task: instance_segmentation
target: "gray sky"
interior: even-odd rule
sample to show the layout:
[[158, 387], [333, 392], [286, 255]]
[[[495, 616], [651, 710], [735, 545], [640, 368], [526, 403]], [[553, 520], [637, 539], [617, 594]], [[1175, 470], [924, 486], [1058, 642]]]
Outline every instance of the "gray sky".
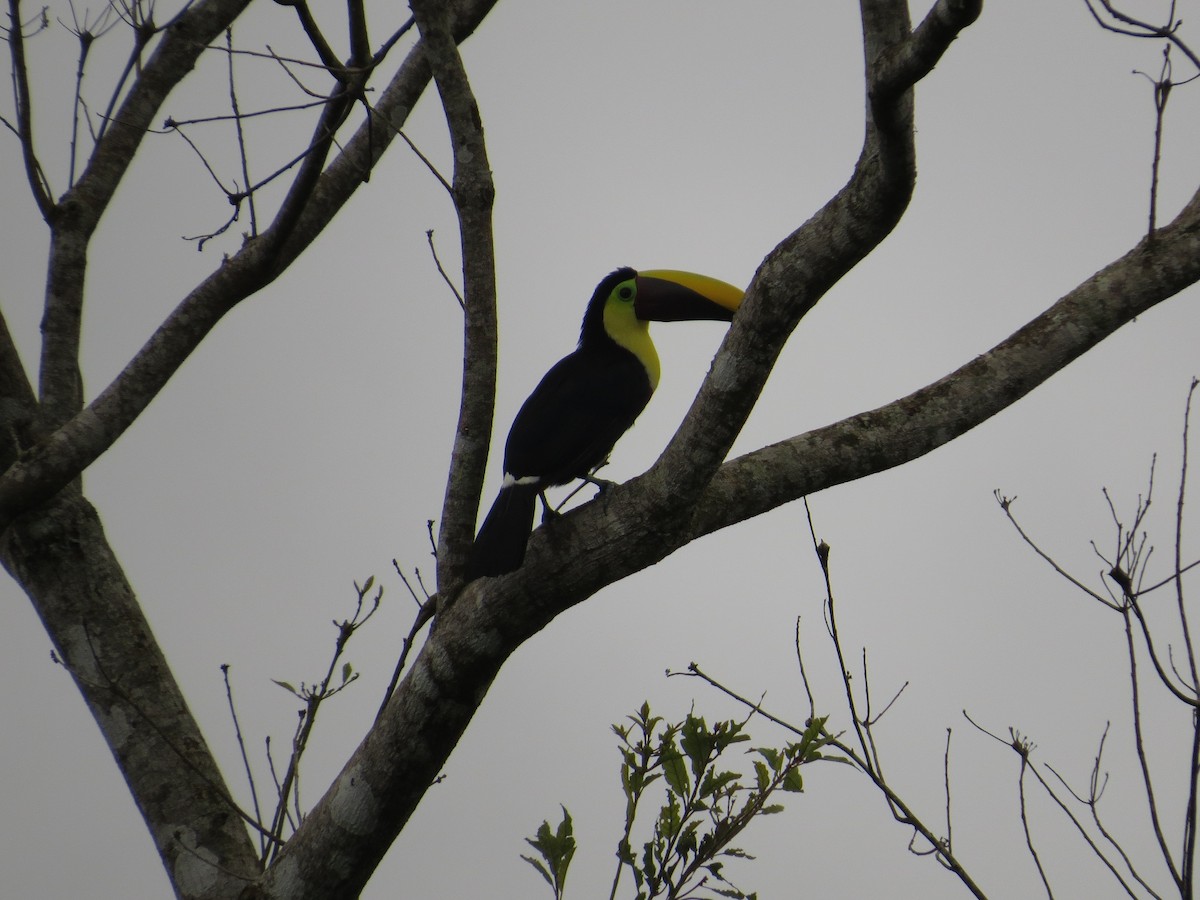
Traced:
[[[286, 276], [229, 315], [127, 435], [86, 474], [85, 485], [228, 780], [245, 794], [218, 666], [230, 663], [247, 736], [287, 744], [296, 706], [270, 679], [314, 681], [324, 671], [337, 619], [352, 610], [352, 581], [374, 573], [387, 587], [385, 608], [349, 651], [362, 680], [323, 711], [302, 787], [316, 801], [371, 721], [414, 610], [389, 561], [432, 572], [425, 522], [439, 514], [459, 380], [460, 312], [430, 262], [424, 231], [433, 227], [444, 261], [454, 263], [457, 241], [448, 199], [414, 156], [398, 145], [336, 224]], [[1016, 814], [1016, 757], [965, 724], [961, 709], [999, 733], [1015, 725], [1072, 784], [1083, 787], [1108, 720], [1106, 814], [1161, 891], [1128, 733], [1129, 703], [1119, 618], [1087, 602], [1021, 546], [991, 497], [993, 489], [1021, 496], [1014, 510], [1065, 566], [1099, 584], [1090, 539], [1107, 551], [1113, 541], [1102, 485], [1127, 514], [1160, 453], [1152, 539], [1168, 559], [1184, 396], [1198, 365], [1199, 312], [1194, 288], [1132, 324], [1001, 416], [914, 464], [810, 498], [819, 534], [831, 544], [841, 633], [852, 656], [868, 647], [875, 698], [910, 685], [876, 732], [893, 785], [934, 825], [941, 825], [944, 730], [951, 726], [955, 851], [994, 898], [1040, 891]], [[762, 257], [848, 178], [862, 137], [861, 49], [856, 4], [567, 3], [502, 3], [463, 49], [481, 105], [495, 177], [501, 348], [497, 446], [516, 408], [547, 367], [572, 348], [591, 287], [614, 266], [686, 268], [745, 285]], [[1101, 33], [1078, 0], [992, 2], [917, 92], [919, 184], [908, 215], [881, 248], [832, 290], [794, 335], [735, 453], [883, 404], [937, 378], [992, 346], [1138, 240], [1145, 227], [1153, 123], [1150, 84], [1130, 70], [1158, 71], [1160, 46]], [[622, 807], [611, 725], [648, 699], [657, 714], [681, 718], [692, 704], [710, 720], [742, 713], [696, 681], [662, 676], [691, 662], [798, 722], [807, 713], [791, 637], [798, 615], [820, 708], [847, 724], [834, 662], [821, 622], [823, 588], [798, 504], [697, 542], [562, 616], [518, 652], [363, 897], [546, 896], [541, 879], [519, 859], [527, 835], [566, 804], [581, 841], [568, 886], [581, 899], [608, 890]], [[13, 898], [166, 896], [168, 883], [117, 771], [25, 598], [10, 581], [0, 593], [0, 761], [0, 882]], [[180, 238], [216, 228], [229, 208], [178, 137], [151, 140], [102, 229], [91, 258], [84, 367], [90, 397], [102, 388], [188, 289], [235, 244], [215, 241], [201, 253]], [[808, 771], [807, 791], [741, 841], [759, 859], [731, 873], [761, 895], [963, 897], [961, 885], [928, 858], [916, 858], [865, 779], [833, 765]], [[648, 411], [616, 450], [606, 476], [625, 480], [652, 463], [683, 415], [723, 334], [719, 324], [656, 326], [665, 376]], [[0, 137], [0, 200], [8, 235], [0, 247], [0, 302], [29, 361], [35, 357], [46, 240], [23, 181], [15, 139]], [[1119, 897], [1119, 891], [1040, 796], [1031, 823], [1059, 897]], [[1179, 88], [1168, 111], [1160, 212], [1169, 219], [1197, 184], [1198, 88]], [[47, 151], [66, 129], [73, 57], [58, 23], [33, 45]], [[1186, 757], [1187, 716], [1159, 703], [1150, 721], [1168, 809]], [[439, 107], [424, 99], [408, 132], [447, 173], [450, 169]], [[209, 97], [181, 92], [166, 109], [178, 117], [223, 111], [226, 94], [215, 59]], [[285, 9], [264, 5], [246, 44], [285, 46], [292, 24]], [[246, 63], [270, 103], [274, 75]], [[55, 188], [64, 187], [62, 158], [47, 152]], [[759, 724], [756, 740], [779, 745], [786, 737]], [[289, 125], [277, 118], [258, 164]]]

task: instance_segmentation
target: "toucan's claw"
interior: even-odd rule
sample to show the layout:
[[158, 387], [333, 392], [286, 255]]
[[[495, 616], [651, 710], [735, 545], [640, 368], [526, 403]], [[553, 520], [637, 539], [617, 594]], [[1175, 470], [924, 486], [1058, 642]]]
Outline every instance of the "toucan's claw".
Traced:
[[595, 467], [586, 475], [582, 476], [582, 481], [589, 483], [597, 487], [598, 491], [596, 496], [601, 496], [606, 493], [609, 488], [616, 486], [617, 482], [601, 478], [596, 475], [599, 470], [608, 464], [609, 460], [606, 457], [600, 464]]
[[611, 488], [616, 486], [617, 482], [605, 479], [598, 478], [594, 476], [586, 476], [583, 480], [597, 487], [597, 496], [602, 496]]
[[558, 518], [562, 515], [549, 504], [544, 491], [538, 493], [543, 509], [543, 513], [541, 521], [543, 525]]

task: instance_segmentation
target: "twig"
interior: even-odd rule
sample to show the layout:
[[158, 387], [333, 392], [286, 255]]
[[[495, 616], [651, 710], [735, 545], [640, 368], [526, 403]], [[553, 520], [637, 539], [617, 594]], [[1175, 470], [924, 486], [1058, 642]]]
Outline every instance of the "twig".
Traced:
[[[1020, 815], [1028, 849], [1034, 861], [1049, 897], [1053, 896], [1049, 881], [1033, 842], [1028, 817], [1024, 786], [1025, 773], [1031, 773], [1048, 796], [1060, 809], [1095, 855], [1130, 896], [1136, 898], [1130, 886], [1097, 844], [1083, 824], [1046, 780], [1030, 758], [1036, 746], [1017, 730], [1010, 727], [1008, 740], [981, 726], [963, 709], [963, 717], [980, 732], [1016, 752], [1021, 761], [1018, 784]], [[1099, 796], [1095, 789], [1095, 774], [1099, 765], [1099, 755], [1093, 773], [1093, 788], [1090, 801], [1082, 799], [1053, 768], [1046, 766], [1073, 798], [1091, 807], [1094, 819], [1097, 815], [1095, 804]], [[1129, 869], [1133, 872], [1123, 851], [1117, 848]], [[1101, 834], [1108, 834], [1101, 828]]]
[[[76, 70], [71, 131], [69, 142], [69, 163], [68, 186], [74, 186], [78, 151], [78, 134], [81, 109], [87, 117], [87, 108], [82, 96], [82, 88], [87, 60], [94, 41], [104, 36], [117, 24], [116, 20], [108, 21], [109, 14], [112, 10], [111, 6], [107, 7], [93, 23], [85, 12], [82, 24], [76, 12], [74, 2], [70, 2], [69, 6], [73, 22], [68, 26], [59, 19], [60, 23], [76, 36], [80, 46]], [[88, 117], [89, 132], [94, 136], [90, 126], [90, 117]]]
[[1189, 440], [1191, 405], [1200, 379], [1193, 378], [1186, 399], [1183, 425], [1179, 491], [1177, 497], [1175, 523], [1174, 559], [1176, 575], [1175, 583], [1177, 607], [1191, 672], [1193, 689], [1200, 690], [1200, 673], [1185, 606], [1183, 584], [1181, 576], [1183, 572], [1183, 551], [1182, 538], [1189, 458]]
[[416, 636], [424, 625], [428, 621], [437, 613], [438, 599], [436, 595], [430, 596], [421, 583], [422, 590], [425, 595], [422, 601], [396, 560], [393, 558], [393, 566], [418, 607], [417, 614], [408, 634], [402, 642], [401, 652], [375, 719], [376, 723], [380, 720], [396, 688], [410, 652], [415, 642]]
[[795, 629], [794, 646], [801, 679], [809, 703], [809, 721], [816, 717], [815, 700], [805, 668], [801, 646], [801, 617], [797, 615]]
[[1050, 556], [1024, 531], [1011, 512], [1011, 506], [1017, 500], [1016, 496], [1009, 497], [1001, 494], [998, 489], [993, 491], [994, 496], [1006, 516], [1024, 542], [1041, 558], [1046, 562], [1061, 576], [1084, 593], [1111, 609], [1119, 611], [1120, 605], [1102, 596], [1085, 585], [1067, 572]]
[[321, 65], [331, 72], [336, 71], [342, 67], [341, 62], [325, 39], [312, 15], [307, 3], [302, 0], [280, 0], [280, 5], [290, 5], [296, 10], [302, 29], [321, 61]]
[[1021, 758], [1018, 783], [1020, 817], [1026, 841], [1026, 845], [1045, 888], [1048, 899], [1053, 900], [1053, 892], [1045, 871], [1033, 842], [1028, 819], [1025, 791], [1025, 774], [1030, 768], [1028, 757], [1029, 747], [1023, 750], [1017, 747], [1014, 739], [1014, 746]]
[[1097, 11], [1093, 4], [1093, 0], [1083, 0], [1095, 20], [1104, 30], [1131, 37], [1146, 39], [1164, 39], [1180, 49], [1196, 67], [1200, 71], [1200, 57], [1176, 34], [1182, 22], [1175, 17], [1175, 2], [1172, 0], [1167, 19], [1167, 25], [1155, 26], [1116, 9], [1110, 0], [1095, 0], [1115, 21], [1123, 24], [1115, 25], [1106, 21]]
[[[1127, 853], [1106, 828], [1099, 814], [1099, 801], [1108, 782], [1107, 773], [1101, 781], [1100, 772], [1103, 752], [1111, 723], [1106, 723], [1095, 759], [1089, 781], [1089, 790], [1086, 799], [1080, 796], [1052, 766], [1046, 763], [1046, 767], [1076, 801], [1088, 806], [1097, 830], [1120, 858], [1129, 874], [1149, 895], [1157, 900], [1163, 900], [1141, 876], [1137, 871]], [[1110, 870], [1130, 896], [1136, 898], [1136, 894], [1120, 875], [1114, 866], [1109, 865]], [[1104, 860], [1103, 854], [1097, 853]]]
[[[249, 759], [232, 695], [232, 689], [229, 673], [230, 667], [227, 663], [220, 666], [223, 677], [228, 705], [235, 732], [236, 738], [252, 798], [255, 819], [261, 824], [262, 819], [255, 781]], [[260, 853], [266, 852], [265, 836], [260, 832]]]
[[[374, 577], [369, 577], [363, 585], [354, 584], [357, 595], [355, 611], [350, 619], [332, 622], [338, 631], [334, 649], [325, 676], [309, 688], [302, 681], [299, 690], [284, 682], [276, 682], [305, 703], [305, 707], [298, 712], [299, 719], [292, 743], [292, 752], [282, 781], [276, 778], [278, 800], [269, 831], [275, 841], [261, 860], [265, 867], [272, 860], [282, 846], [283, 830], [285, 823], [302, 821], [303, 815], [300, 807], [299, 778], [300, 764], [315, 724], [318, 711], [323, 702], [341, 692], [358, 678], [358, 674], [351, 671], [349, 662], [341, 666], [342, 682], [338, 687], [330, 687], [342, 655], [349, 640], [378, 611], [383, 595], [382, 585], [373, 596], [369, 608], [364, 612], [365, 600], [374, 585]], [[294, 820], [288, 808], [290, 802], [295, 808]]]
[[[1200, 778], [1200, 723], [1193, 712], [1193, 740], [1190, 757], [1189, 791], [1184, 824], [1183, 881], [1188, 892], [1192, 892], [1195, 868], [1198, 807], [1198, 793]], [[1193, 378], [1187, 396], [1184, 419], [1180, 473], [1180, 485], [1176, 507], [1175, 538], [1175, 570], [1181, 576], [1183, 520], [1189, 459], [1189, 440], [1191, 404], [1200, 380]], [[1197, 660], [1185, 607], [1182, 577], [1176, 579], [1176, 595], [1180, 620], [1192, 676], [1193, 691], [1200, 691], [1200, 678]]]
[[838, 634], [834, 606], [834, 602], [829, 565], [829, 546], [823, 541], [818, 540], [809, 504], [805, 496], [804, 505], [812, 542], [821, 567], [826, 589], [825, 610], [827, 623], [834, 646], [844, 687], [852, 725], [858, 738], [859, 744], [869, 761], [870, 757], [850, 682], [850, 675], [845, 660]]
[[453, 294], [461, 309], [465, 311], [465, 302], [460, 292], [454, 284], [444, 269], [436, 249], [434, 242], [434, 229], [426, 229], [427, 242], [438, 272], [447, 286]]
[[944, 776], [946, 827], [945, 845], [948, 851], [953, 848], [952, 833], [951, 796], [950, 761], [950, 751], [952, 730], [948, 727], [946, 731], [946, 740], [944, 756]]
[[[843, 753], [855, 767], [864, 773], [884, 796], [894, 817], [899, 822], [916, 830], [936, 851], [940, 860], [977, 899], [987, 900], [986, 896], [957, 859], [945, 841], [939, 839], [908, 806], [903, 800], [865, 759], [837, 736], [831, 736], [827, 744]], [[673, 674], [687, 674], [697, 677], [764, 718], [797, 735], [803, 735], [805, 729], [796, 727], [766, 710], [761, 702], [755, 703], [727, 687], [702, 671], [695, 663], [690, 663], [686, 673], [668, 673]]]
[[[230, 102], [234, 123], [242, 174], [243, 184], [247, 189], [251, 183], [245, 137], [236, 88], [234, 65], [234, 56], [231, 52], [227, 57], [227, 68]], [[250, 235], [255, 237], [258, 233], [256, 207], [253, 192], [246, 195], [250, 219]], [[232, 26], [226, 29], [226, 44], [232, 50]]]

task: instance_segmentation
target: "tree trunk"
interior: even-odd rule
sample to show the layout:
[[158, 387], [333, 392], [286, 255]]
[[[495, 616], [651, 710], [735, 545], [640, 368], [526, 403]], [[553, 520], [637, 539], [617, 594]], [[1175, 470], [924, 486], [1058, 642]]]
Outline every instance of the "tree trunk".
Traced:
[[247, 881], [257, 876], [258, 862], [244, 825], [230, 800], [221, 776], [117, 560], [110, 549], [94, 506], [71, 487], [56, 499], [21, 517], [0, 538], [0, 560], [31, 598], [62, 664], [68, 670], [101, 730], [145, 820], [178, 897], [212, 900], [237, 896]]

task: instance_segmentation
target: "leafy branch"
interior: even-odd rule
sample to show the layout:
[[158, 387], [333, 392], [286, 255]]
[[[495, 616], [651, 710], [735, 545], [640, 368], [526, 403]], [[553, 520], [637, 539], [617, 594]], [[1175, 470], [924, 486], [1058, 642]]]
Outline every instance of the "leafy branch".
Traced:
[[[798, 792], [804, 790], [800, 767], [826, 758], [821, 751], [830, 742], [822, 719], [813, 720], [798, 740], [781, 748], [753, 747], [753, 776], [730, 766], [726, 759], [732, 746], [752, 740], [745, 728], [749, 719], [720, 721], [709, 727], [704, 718], [690, 713], [680, 722], [670, 723], [653, 714], [647, 702], [624, 724], [613, 724], [621, 757], [620, 779], [626, 800], [625, 827], [617, 846], [617, 865], [609, 898], [616, 898], [623, 872], [630, 871], [640, 900], [660, 897], [672, 900], [710, 896], [751, 899], [723, 873], [729, 859], [753, 859], [750, 854], [732, 844], [757, 817], [782, 812], [783, 805], [772, 800], [777, 791]], [[526, 841], [539, 852], [541, 859], [524, 856], [554, 890], [555, 900], [562, 900], [567, 871], [575, 851], [571, 816], [564, 806], [562, 821], [556, 829], [544, 821], [535, 838]], [[648, 836], [637, 853], [632, 842], [639, 811], [656, 783], [663, 796]]]

